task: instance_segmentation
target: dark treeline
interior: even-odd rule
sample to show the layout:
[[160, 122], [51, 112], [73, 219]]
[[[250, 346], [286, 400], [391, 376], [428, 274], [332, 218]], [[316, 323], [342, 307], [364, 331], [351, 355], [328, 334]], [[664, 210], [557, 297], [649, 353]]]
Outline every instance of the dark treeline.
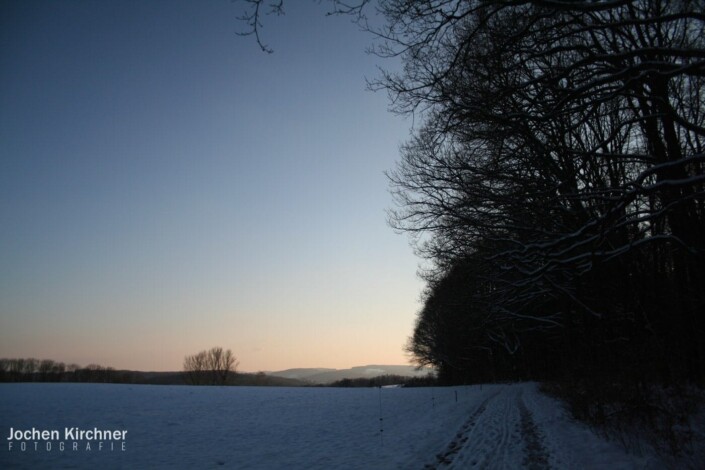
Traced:
[[510, 380], [541, 380], [545, 389], [566, 400], [574, 415], [617, 434], [626, 426], [650, 430], [656, 445], [678, 454], [692, 438], [686, 424], [703, 394], [692, 394], [689, 385], [705, 385], [705, 1], [627, 0], [429, 1], [390, 0], [380, 3], [388, 23], [378, 34], [383, 40], [381, 55], [400, 56], [405, 64], [400, 72], [384, 74], [374, 85], [389, 92], [396, 111], [420, 117], [421, 124], [401, 150], [401, 161], [389, 175], [397, 207], [389, 216], [393, 227], [412, 235], [418, 252], [428, 261], [422, 273], [428, 284], [408, 348], [419, 364], [435, 366], [441, 383], [458, 384]]
[[437, 379], [432, 373], [425, 377], [414, 377], [395, 375], [391, 374], [367, 378], [347, 378], [335, 381], [326, 386], [335, 387], [351, 388], [366, 387], [380, 387], [398, 385], [405, 387], [437, 386]]
[[418, 1], [409, 9], [406, 1], [383, 2], [388, 21], [386, 53], [400, 53], [405, 65], [401, 73], [384, 75], [377, 85], [391, 93], [397, 112], [421, 114], [423, 123], [402, 149], [400, 164], [389, 174], [398, 207], [390, 214], [393, 227], [414, 234], [419, 253], [427, 258], [425, 301], [408, 348], [420, 364], [436, 366], [441, 380], [452, 384], [511, 379], [591, 380], [705, 384], [705, 40], [705, 2], [642, 0], [608, 2], [566, 1]]
[[[619, 382], [705, 385], [705, 70], [705, 1], [635, 0], [383, 0], [374, 4], [384, 19], [380, 27], [369, 24], [365, 12], [372, 2], [330, 0], [331, 12], [350, 15], [378, 40], [372, 50], [382, 57], [400, 58], [403, 66], [370, 82], [371, 89], [387, 91], [395, 113], [414, 116], [414, 133], [401, 150], [401, 160], [389, 176], [396, 205], [389, 218], [394, 229], [411, 234], [418, 253], [426, 259], [422, 274], [427, 282], [423, 306], [408, 348], [419, 364], [435, 366], [443, 383], [522, 379]], [[259, 29], [265, 4], [281, 14], [281, 2], [251, 0], [243, 17], [245, 31], [269, 52]]]
[[[95, 364], [82, 367], [76, 364], [68, 364], [51, 360], [40, 360], [32, 358], [22, 358], [18, 359], [0, 359], [0, 382], [60, 382], [138, 384], [157, 385], [178, 385], [193, 384], [193, 379], [182, 372], [173, 371], [157, 372], [151, 372], [128, 370], [120, 370]], [[228, 373], [225, 382], [212, 382], [213, 371], [202, 371], [203, 379], [196, 379], [198, 384], [214, 384], [238, 386], [303, 386], [308, 384], [298, 380], [272, 376], [261, 373], [236, 373], [232, 371]]]
[[80, 382], [103, 383], [129, 383], [134, 382], [135, 378], [132, 371], [119, 371], [109, 367], [93, 364], [83, 367], [76, 364], [68, 364], [47, 359], [40, 360], [33, 358], [18, 358], [14, 359], [0, 359], [0, 382]]

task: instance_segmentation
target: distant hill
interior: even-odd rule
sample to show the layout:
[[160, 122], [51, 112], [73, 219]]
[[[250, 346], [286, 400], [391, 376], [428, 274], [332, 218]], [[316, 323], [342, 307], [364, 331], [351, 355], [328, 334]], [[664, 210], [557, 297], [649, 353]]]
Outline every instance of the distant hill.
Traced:
[[369, 378], [387, 375], [392, 375], [408, 377], [424, 377], [433, 371], [430, 369], [417, 370], [416, 367], [408, 365], [367, 365], [345, 369], [307, 368], [290, 369], [274, 372], [268, 372], [267, 375], [270, 376], [294, 379], [311, 383], [311, 384], [324, 385], [337, 381], [345, 379], [354, 379]]

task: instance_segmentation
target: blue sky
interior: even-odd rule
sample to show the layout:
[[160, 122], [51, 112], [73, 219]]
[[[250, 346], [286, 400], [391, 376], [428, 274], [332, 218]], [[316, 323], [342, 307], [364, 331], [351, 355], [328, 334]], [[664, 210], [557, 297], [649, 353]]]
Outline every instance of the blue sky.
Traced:
[[146, 370], [179, 370], [184, 356], [215, 345], [233, 349], [244, 370], [271, 370], [292, 367], [344, 367], [374, 363], [405, 363], [403, 345], [412, 330], [422, 284], [416, 277], [417, 261], [406, 239], [387, 226], [385, 212], [392, 204], [384, 171], [393, 168], [400, 144], [408, 137], [411, 122], [389, 113], [386, 94], [365, 91], [365, 79], [376, 76], [376, 67], [395, 65], [364, 53], [371, 40], [346, 18], [325, 17], [326, 3], [291, 1], [284, 17], [268, 17], [263, 34], [276, 53], [261, 53], [253, 39], [238, 37], [240, 5], [229, 1], [127, 1], [2, 1], [0, 7], [0, 357], [35, 357]]

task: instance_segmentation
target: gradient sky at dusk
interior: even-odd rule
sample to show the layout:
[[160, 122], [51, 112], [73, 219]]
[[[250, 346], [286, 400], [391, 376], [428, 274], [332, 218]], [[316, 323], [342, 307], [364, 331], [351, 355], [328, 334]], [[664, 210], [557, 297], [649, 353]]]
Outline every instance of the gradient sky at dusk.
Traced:
[[406, 363], [403, 346], [412, 329], [422, 283], [416, 278], [417, 262], [407, 240], [387, 226], [385, 212], [392, 204], [384, 171], [392, 168], [412, 123], [387, 112], [387, 95], [365, 91], [365, 79], [376, 76], [376, 66], [394, 66], [364, 52], [371, 40], [346, 18], [325, 17], [326, 5], [310, 1], [289, 1], [286, 17], [268, 17], [263, 34], [276, 53], [263, 54], [252, 38], [237, 37], [241, 5], [228, 1], [0, 1], [0, 357], [33, 357], [145, 370], [179, 370], [184, 356], [217, 345], [232, 349], [245, 371]]

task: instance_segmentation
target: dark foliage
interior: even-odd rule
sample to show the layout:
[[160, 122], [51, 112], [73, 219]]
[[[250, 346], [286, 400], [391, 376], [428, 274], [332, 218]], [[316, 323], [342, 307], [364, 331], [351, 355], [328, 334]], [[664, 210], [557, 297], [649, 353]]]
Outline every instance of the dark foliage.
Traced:
[[422, 386], [430, 386], [435, 385], [435, 378], [431, 375], [427, 377], [413, 377], [394, 375], [383, 375], [378, 377], [367, 378], [341, 379], [329, 384], [330, 387], [343, 387], [347, 388], [368, 387], [380, 387], [397, 385], [406, 387], [411, 386], [415, 387]]
[[[653, 0], [588, 1], [572, 0], [381, 0], [376, 7], [386, 21], [378, 28], [365, 21], [366, 0], [347, 2], [330, 0], [331, 13], [349, 14], [378, 39], [372, 51], [383, 57], [399, 57], [403, 66], [397, 71], [384, 73], [369, 86], [389, 93], [394, 112], [413, 115], [419, 124], [401, 151], [401, 162], [389, 176], [397, 205], [390, 215], [392, 227], [412, 235], [417, 251], [428, 260], [426, 300], [407, 348], [421, 365], [435, 365], [442, 384], [522, 379], [573, 380], [595, 377], [620, 382], [705, 385], [705, 194], [705, 1]], [[253, 34], [264, 49], [259, 30], [262, 14], [282, 12], [283, 1], [246, 0], [245, 33]]]
[[544, 383], [541, 391], [563, 400], [574, 417], [588, 423], [607, 437], [620, 442], [627, 448], [638, 452], [645, 442], [666, 455], [681, 455], [687, 453], [692, 449], [694, 434], [690, 425], [690, 418], [703, 402], [703, 392], [693, 388], [675, 386], [662, 388], [631, 380], [597, 379], [592, 380], [558, 381]]
[[91, 364], [85, 367], [81, 367], [75, 364], [66, 364], [47, 359], [39, 360], [32, 358], [19, 358], [15, 359], [0, 359], [0, 382], [80, 382], [103, 383], [130, 383], [132, 379], [131, 371], [118, 371], [111, 367], [106, 367], [95, 364]]
[[377, 85], [391, 92], [397, 111], [420, 113], [424, 123], [402, 150], [402, 160], [390, 177], [398, 205], [390, 217], [394, 227], [415, 235], [419, 252], [432, 262], [424, 304], [408, 347], [419, 363], [437, 366], [442, 383], [460, 383], [509, 379], [546, 379], [562, 377], [633, 377], [664, 384], [705, 381], [705, 174], [705, 3], [637, 0], [620, 2], [459, 2], [384, 2], [382, 9], [390, 20], [385, 51], [400, 54], [406, 65], [401, 73], [384, 75]]

